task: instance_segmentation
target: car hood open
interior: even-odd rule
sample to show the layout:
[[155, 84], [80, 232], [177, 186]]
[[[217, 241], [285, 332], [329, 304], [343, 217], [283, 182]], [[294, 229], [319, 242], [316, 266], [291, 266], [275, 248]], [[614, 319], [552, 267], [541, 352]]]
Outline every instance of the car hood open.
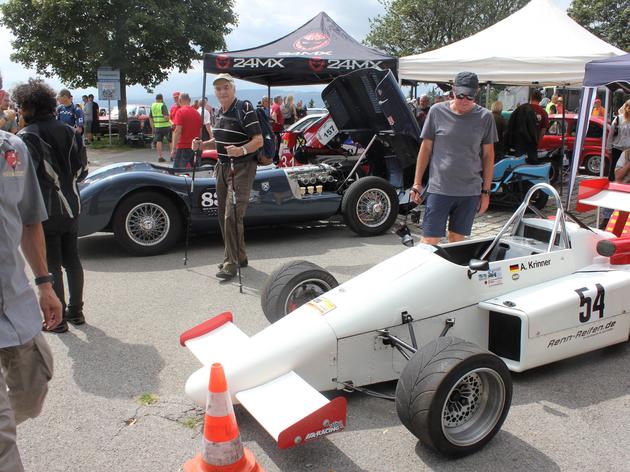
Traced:
[[322, 97], [326, 106], [339, 129], [351, 135], [353, 139], [366, 147], [376, 133], [382, 145], [377, 148], [378, 152], [372, 153], [369, 159], [382, 159], [387, 156], [395, 156], [403, 167], [415, 164], [420, 144], [420, 128], [404, 97], [392, 71], [369, 68], [355, 71], [335, 79], [323, 90]]

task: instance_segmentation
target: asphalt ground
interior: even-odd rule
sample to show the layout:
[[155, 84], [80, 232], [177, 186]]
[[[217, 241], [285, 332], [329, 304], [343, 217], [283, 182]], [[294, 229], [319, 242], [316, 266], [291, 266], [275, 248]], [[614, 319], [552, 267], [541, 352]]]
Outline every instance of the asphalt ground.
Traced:
[[[234, 312], [236, 324], [250, 336], [269, 325], [260, 310], [259, 292], [269, 272], [291, 259], [307, 259], [331, 271], [341, 283], [404, 249], [393, 233], [370, 238], [359, 238], [338, 220], [246, 231], [250, 266], [243, 270], [244, 294], [239, 294], [237, 282], [219, 282], [214, 276], [224, 248], [216, 234], [192, 239], [187, 267], [182, 264], [183, 244], [164, 255], [147, 258], [130, 257], [116, 244], [111, 235], [99, 234], [80, 239], [80, 250], [85, 272], [85, 313], [88, 324], [60, 335], [45, 335], [55, 354], [55, 372], [42, 416], [18, 427], [18, 442], [27, 471], [157, 471], [180, 471], [184, 462], [200, 451], [203, 412], [184, 397], [184, 382], [199, 366], [197, 359], [177, 342], [180, 333], [212, 316], [227, 310]], [[511, 409], [500, 433], [481, 451], [464, 459], [448, 460], [427, 449], [400, 424], [393, 403], [355, 393], [348, 395], [348, 429], [301, 447], [281, 451], [263, 429], [239, 405], [235, 408], [243, 440], [266, 471], [315, 471], [328, 472], [393, 471], [630, 471], [630, 343], [625, 343], [519, 374], [513, 374], [514, 392]], [[93, 168], [111, 162], [156, 159], [149, 149], [117, 153], [89, 152]], [[492, 210], [475, 222], [474, 235], [492, 234], [508, 219], [510, 212]], [[389, 394], [396, 388], [393, 382], [374, 387]]]

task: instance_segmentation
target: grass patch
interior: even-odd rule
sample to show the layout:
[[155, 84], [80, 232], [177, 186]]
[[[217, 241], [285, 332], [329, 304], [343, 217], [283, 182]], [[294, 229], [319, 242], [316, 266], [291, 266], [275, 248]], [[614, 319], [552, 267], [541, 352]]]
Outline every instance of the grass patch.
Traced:
[[145, 406], [149, 406], [155, 404], [158, 400], [158, 396], [154, 394], [149, 393], [145, 393], [145, 394], [140, 395], [137, 400], [140, 405]]
[[109, 138], [103, 138], [99, 141], [95, 140], [90, 144], [86, 146], [89, 151], [89, 149], [96, 150], [125, 151], [131, 149], [131, 146], [126, 145], [119, 142], [117, 137], [112, 137], [112, 145], [109, 144]]
[[204, 420], [204, 416], [202, 415], [198, 415], [194, 416], [191, 416], [184, 418], [181, 422], [182, 425], [190, 429], [194, 429], [198, 426], [202, 424]]

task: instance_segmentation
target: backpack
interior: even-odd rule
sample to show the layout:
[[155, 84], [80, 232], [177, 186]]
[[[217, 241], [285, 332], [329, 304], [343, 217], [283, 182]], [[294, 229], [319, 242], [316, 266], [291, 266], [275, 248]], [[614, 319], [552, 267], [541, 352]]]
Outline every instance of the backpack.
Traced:
[[[263, 145], [257, 152], [257, 161], [259, 165], [268, 165], [272, 163], [275, 153], [276, 145], [275, 136], [272, 130], [272, 128], [262, 108], [255, 108], [256, 114], [261, 130], [263, 138]], [[236, 105], [239, 122], [243, 129], [244, 101], [239, 100]], [[250, 102], [250, 106], [254, 106]]]
[[[68, 216], [75, 219], [79, 214], [75, 215], [66, 194], [78, 195], [76, 183], [82, 181], [87, 175], [88, 167], [86, 150], [82, 143], [82, 139], [79, 133], [74, 131], [70, 126], [65, 127], [72, 136], [72, 148], [67, 157], [71, 174], [70, 181], [64, 176], [57, 160], [53, 155], [54, 151], [51, 145], [44, 141], [39, 134], [38, 124], [34, 123], [21, 130], [19, 134], [32, 156], [36, 154], [39, 158], [39, 164], [36, 170], [40, 186], [49, 216]], [[55, 202], [48, 199], [48, 195], [56, 195]], [[68, 183], [74, 188], [67, 189]]]

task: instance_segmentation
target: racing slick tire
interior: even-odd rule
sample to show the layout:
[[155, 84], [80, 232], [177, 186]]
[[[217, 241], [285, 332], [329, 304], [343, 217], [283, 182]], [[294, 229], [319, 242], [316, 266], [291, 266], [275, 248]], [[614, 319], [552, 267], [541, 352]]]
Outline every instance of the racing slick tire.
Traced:
[[512, 394], [512, 386], [510, 374], [504, 362], [498, 357], [472, 343], [454, 337], [440, 337], [430, 342], [415, 353], [403, 370], [396, 388], [396, 409], [402, 424], [423, 443], [449, 457], [461, 457], [477, 451], [490, 441], [502, 426], [510, 407]]
[[357, 234], [361, 236], [369, 236], [381, 234], [392, 227], [398, 215], [399, 207], [397, 192], [391, 184], [381, 177], [370, 176], [359, 179], [352, 184], [345, 193], [342, 201], [341, 210], [347, 225]]
[[333, 275], [324, 269], [308, 261], [299, 260], [285, 263], [271, 273], [262, 289], [261, 298], [261, 306], [266, 317], [272, 324], [307, 302], [338, 286], [338, 282]]
[[149, 256], [163, 253], [175, 245], [181, 234], [183, 226], [181, 213], [171, 199], [157, 192], [143, 191], [131, 195], [123, 200], [115, 211], [113, 219], [113, 230], [116, 240], [130, 253], [137, 256]]

